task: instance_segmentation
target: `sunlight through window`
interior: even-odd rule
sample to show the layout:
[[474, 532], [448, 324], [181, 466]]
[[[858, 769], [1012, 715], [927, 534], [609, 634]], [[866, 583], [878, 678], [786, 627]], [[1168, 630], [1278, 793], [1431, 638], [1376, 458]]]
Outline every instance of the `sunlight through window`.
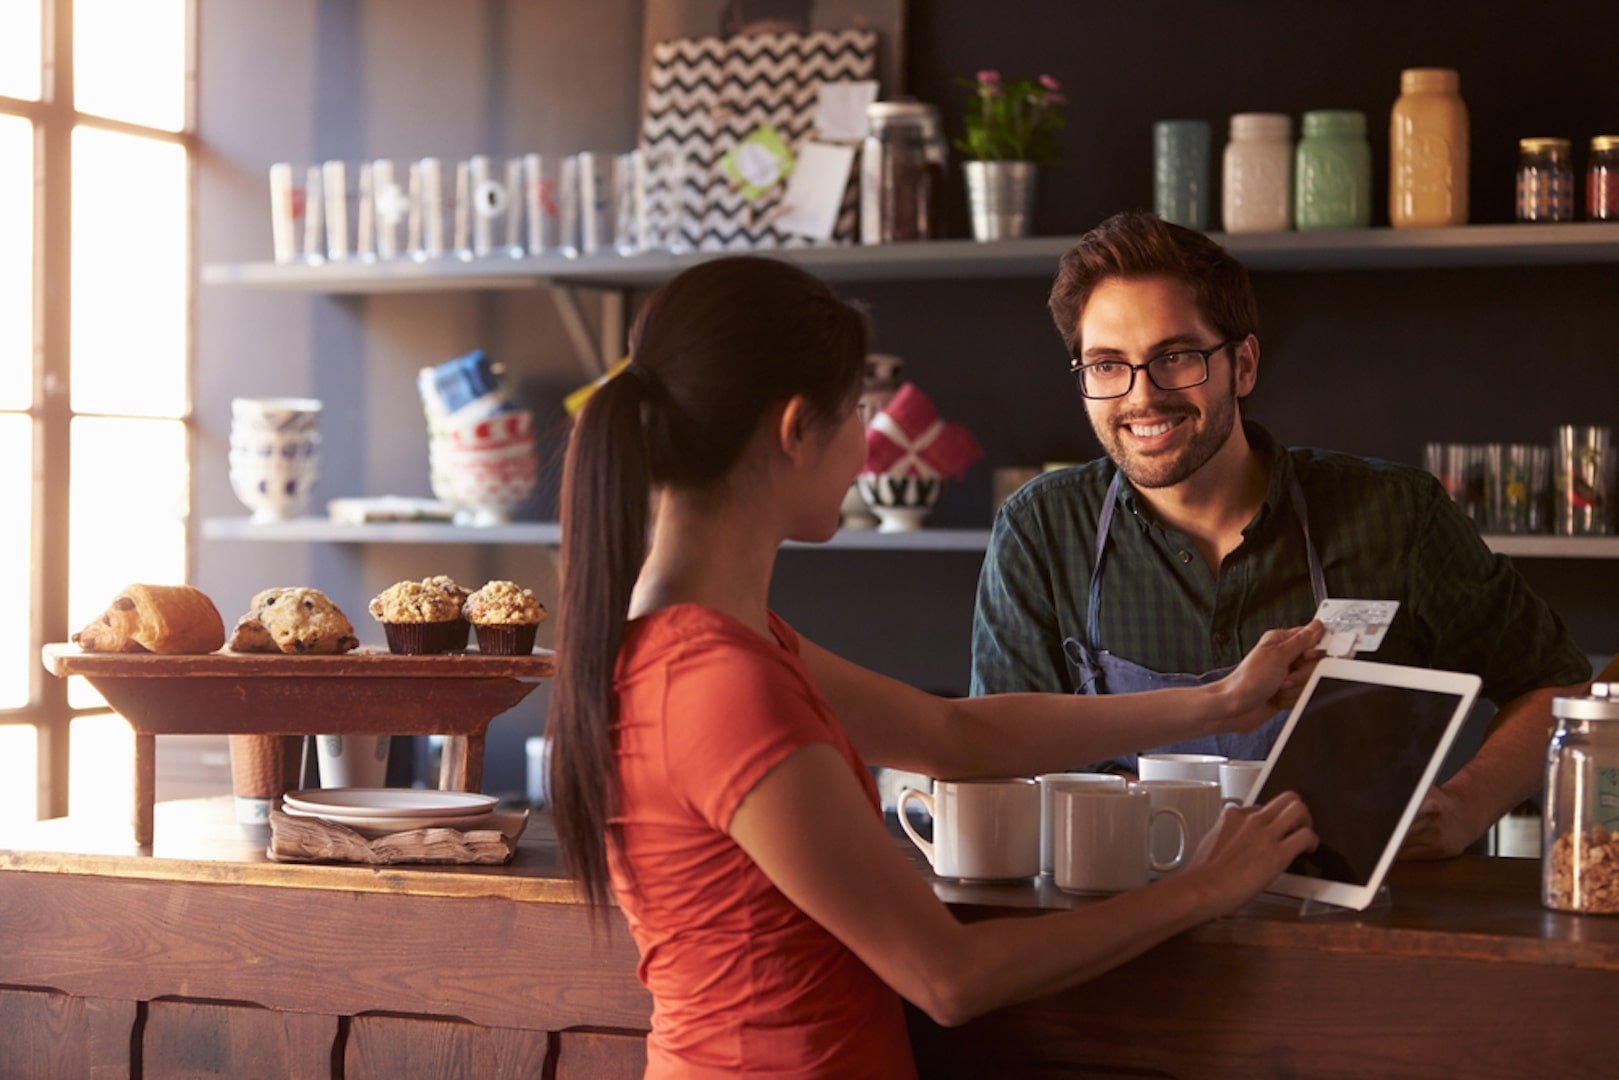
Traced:
[[185, 407], [187, 283], [186, 151], [182, 146], [80, 126], [74, 133], [72, 256], [72, 404], [74, 411], [174, 417], [182, 415]]
[[0, 824], [35, 821], [37, 817], [37, 732], [33, 726], [24, 724], [0, 726]]
[[[69, 626], [77, 629], [98, 615], [125, 586], [135, 582], [171, 584], [185, 582], [185, 519], [188, 491], [185, 427], [178, 421], [79, 418], [72, 422], [73, 475], [70, 496], [70, 539]], [[76, 708], [94, 707], [103, 699], [77, 676], [70, 682], [69, 701]]]
[[134, 734], [127, 722], [115, 713], [77, 717], [71, 722], [69, 744], [69, 815], [77, 817], [107, 817], [127, 819], [133, 800], [133, 764]]
[[38, 99], [41, 92], [41, 63], [42, 49], [41, 26], [41, 0], [0, 0], [0, 95], [28, 99]]
[[[0, 507], [15, 508], [0, 516], [0, 586], [11, 596], [25, 597], [31, 594], [30, 516], [25, 509], [30, 505], [32, 472], [30, 418], [24, 415], [0, 415]], [[37, 661], [31, 644], [29, 610], [27, 604], [9, 604], [0, 611], [0, 710], [24, 708], [30, 701], [30, 679]], [[0, 734], [9, 729], [0, 726]]]
[[[33, 345], [33, 129], [31, 123], [22, 117], [0, 115], [0, 409], [24, 409], [30, 405]], [[0, 46], [0, 73], [5, 71], [4, 46]], [[4, 41], [5, 31], [0, 24], [0, 41]]]
[[76, 109], [82, 112], [171, 131], [181, 130], [185, 120], [185, 94], [186, 0], [74, 0], [74, 68]]

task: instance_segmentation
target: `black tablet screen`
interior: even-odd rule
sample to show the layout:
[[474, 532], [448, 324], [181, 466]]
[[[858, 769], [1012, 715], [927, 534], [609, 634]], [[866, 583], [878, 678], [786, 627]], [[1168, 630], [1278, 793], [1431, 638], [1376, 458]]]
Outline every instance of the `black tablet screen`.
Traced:
[[1318, 849], [1293, 861], [1289, 873], [1366, 886], [1460, 701], [1460, 695], [1427, 690], [1369, 684], [1322, 677], [1294, 726], [1256, 801], [1261, 803], [1286, 790], [1298, 792], [1311, 814], [1320, 842]]

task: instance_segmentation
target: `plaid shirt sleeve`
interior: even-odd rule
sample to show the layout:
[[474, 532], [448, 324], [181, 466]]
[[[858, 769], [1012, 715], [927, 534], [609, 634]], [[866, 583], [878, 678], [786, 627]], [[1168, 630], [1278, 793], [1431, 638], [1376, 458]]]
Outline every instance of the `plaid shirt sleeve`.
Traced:
[[971, 695], [1017, 692], [1072, 692], [1073, 683], [1062, 647], [1064, 636], [1052, 598], [1044, 546], [1015, 512], [1023, 500], [1009, 500], [997, 514], [978, 584], [972, 636]]
[[1410, 553], [1408, 594], [1417, 620], [1433, 638], [1432, 664], [1437, 668], [1476, 672], [1483, 680], [1483, 693], [1499, 706], [1535, 689], [1584, 682], [1591, 677], [1590, 664], [1557, 616], [1518, 573], [1507, 557], [1490, 552], [1470, 521], [1435, 482], [1431, 482], [1427, 508]]

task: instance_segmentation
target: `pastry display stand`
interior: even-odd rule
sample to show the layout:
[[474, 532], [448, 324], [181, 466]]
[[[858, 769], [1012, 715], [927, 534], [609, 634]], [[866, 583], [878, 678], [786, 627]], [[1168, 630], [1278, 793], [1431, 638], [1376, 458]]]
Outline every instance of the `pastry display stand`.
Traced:
[[485, 656], [475, 652], [425, 656], [396, 655], [371, 647], [338, 656], [219, 653], [169, 656], [146, 653], [85, 653], [73, 644], [48, 644], [42, 650], [44, 666], [57, 677], [83, 676], [130, 725], [135, 734], [133, 826], [137, 845], [152, 843], [156, 736], [171, 734], [273, 735], [290, 739], [313, 734], [446, 735], [439, 784], [443, 789], [477, 791], [481, 787], [485, 732], [491, 719], [519, 704], [555, 667], [552, 653], [539, 651], [525, 656]]

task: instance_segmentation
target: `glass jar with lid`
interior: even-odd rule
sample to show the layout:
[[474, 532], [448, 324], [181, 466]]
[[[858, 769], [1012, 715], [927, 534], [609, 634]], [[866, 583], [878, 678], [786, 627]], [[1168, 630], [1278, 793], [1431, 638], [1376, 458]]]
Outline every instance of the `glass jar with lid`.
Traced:
[[1574, 187], [1571, 142], [1563, 138], [1527, 138], [1519, 140], [1519, 159], [1517, 173], [1516, 220], [1528, 222], [1569, 221], [1574, 218]]
[[1590, 220], [1619, 220], [1619, 135], [1593, 136], [1590, 145], [1587, 175], [1587, 215]]
[[1555, 728], [1547, 750], [1542, 878], [1542, 899], [1546, 907], [1570, 912], [1619, 914], [1619, 683], [1597, 683], [1585, 695], [1554, 698], [1552, 706]]
[[884, 101], [867, 106], [868, 133], [863, 143], [861, 161], [861, 242], [867, 244], [926, 240], [942, 237], [944, 226], [944, 189], [948, 148], [937, 107], [913, 101]]

